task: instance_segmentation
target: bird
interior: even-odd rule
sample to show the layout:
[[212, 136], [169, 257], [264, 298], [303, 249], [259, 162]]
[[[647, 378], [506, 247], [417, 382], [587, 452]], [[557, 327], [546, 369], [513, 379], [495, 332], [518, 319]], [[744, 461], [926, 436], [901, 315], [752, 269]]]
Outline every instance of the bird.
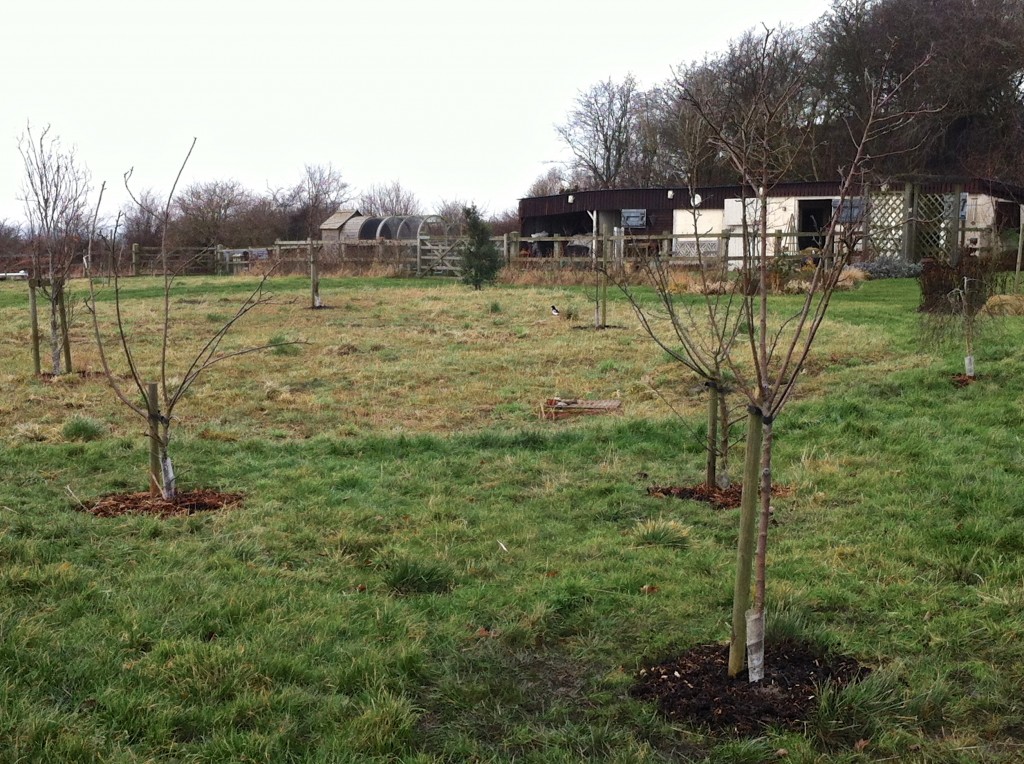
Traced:
[[560, 316], [560, 312], [555, 305], [551, 305], [551, 314], [556, 317]]

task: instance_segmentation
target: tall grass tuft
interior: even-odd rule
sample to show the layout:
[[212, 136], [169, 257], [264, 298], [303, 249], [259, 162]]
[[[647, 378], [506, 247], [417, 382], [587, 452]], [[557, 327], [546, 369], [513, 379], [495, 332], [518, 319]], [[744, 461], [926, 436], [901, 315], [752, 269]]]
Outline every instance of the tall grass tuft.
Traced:
[[105, 432], [105, 428], [102, 423], [88, 417], [75, 416], [66, 422], [62, 428], [62, 434], [65, 440], [74, 441], [92, 441], [101, 438]]
[[403, 558], [389, 564], [383, 575], [383, 581], [392, 592], [398, 595], [425, 594], [436, 594], [449, 592], [455, 585], [454, 573], [448, 568], [440, 564], [411, 559]]
[[689, 547], [691, 528], [673, 520], [659, 518], [639, 521], [633, 530], [633, 536], [637, 545], [644, 546], [660, 546], [679, 549]]
[[903, 692], [898, 679], [891, 672], [877, 671], [866, 679], [840, 688], [829, 682], [819, 689], [819, 703], [808, 724], [808, 733], [825, 750], [834, 751], [849, 747], [861, 740], [870, 740], [877, 737], [881, 732], [898, 725], [897, 717], [904, 708]]

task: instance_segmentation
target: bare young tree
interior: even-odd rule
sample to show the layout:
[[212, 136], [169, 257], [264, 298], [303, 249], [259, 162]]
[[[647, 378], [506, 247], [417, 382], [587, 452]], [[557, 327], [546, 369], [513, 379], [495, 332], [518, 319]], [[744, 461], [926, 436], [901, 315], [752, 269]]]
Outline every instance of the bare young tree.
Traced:
[[[916, 114], [901, 107], [897, 98], [924, 63], [902, 76], [873, 79], [856, 119], [847, 121], [851, 160], [838, 170], [840, 187], [838, 208], [822, 234], [823, 250], [836, 256], [819, 258], [796, 311], [785, 315], [771, 307], [769, 269], [772, 256], [768, 227], [769, 197], [773, 186], [785, 178], [808, 141], [806, 73], [815, 64], [804, 57], [799, 38], [784, 31], [765, 29], [762, 34], [745, 34], [716, 64], [717, 80], [711, 88], [706, 80], [684, 86], [684, 96], [707, 127], [711, 142], [730, 162], [754, 204], [744, 204], [743, 255], [739, 278], [745, 331], [728, 358], [729, 368], [748, 403], [748, 426], [729, 667], [731, 677], [742, 671], [749, 647], [748, 673], [752, 682], [763, 677], [763, 638], [767, 544], [772, 490], [773, 425], [794, 392], [851, 250], [842, 246], [841, 209], [862, 190], [870, 163], [869, 146], [892, 133], [905, 129]], [[754, 567], [754, 602], [748, 611], [752, 562]], [[756, 553], [753, 548], [757, 522]]]
[[[86, 167], [79, 161], [74, 148], [64, 147], [59, 138], [51, 134], [49, 125], [34, 136], [32, 126], [28, 125], [18, 140], [18, 148], [23, 160], [25, 172], [22, 188], [22, 198], [27, 222], [25, 234], [30, 246], [32, 303], [37, 288], [47, 300], [51, 364], [52, 374], [57, 375], [72, 371], [70, 340], [68, 333], [68, 302], [67, 283], [76, 260], [82, 253], [82, 241], [86, 233], [88, 198], [90, 191], [90, 176]], [[38, 333], [33, 331], [33, 353], [37, 374], [39, 370]], [[33, 308], [33, 328], [37, 324]]]
[[395, 180], [387, 184], [374, 184], [361, 193], [358, 199], [358, 207], [364, 214], [375, 217], [398, 216], [405, 216], [421, 214], [422, 209], [419, 201], [413, 192], [403, 187], [399, 181]]
[[[160, 257], [163, 274], [163, 294], [159, 352], [155, 370], [150, 375], [143, 371], [131, 341], [132, 333], [122, 310], [118, 261], [120, 239], [117, 228], [121, 221], [120, 213], [107, 239], [115, 266], [113, 270], [113, 298], [115, 329], [115, 346], [138, 397], [129, 394], [112, 367], [108, 344], [100, 326], [97, 298], [97, 280], [89, 272], [89, 297], [86, 306], [90, 314], [103, 371], [117, 398], [133, 412], [147, 422], [150, 442], [150, 493], [171, 500], [177, 493], [176, 475], [170, 453], [171, 438], [175, 409], [188, 391], [206, 371], [215, 365], [231, 358], [263, 350], [274, 345], [265, 345], [229, 351], [221, 350], [222, 342], [239, 320], [270, 299], [264, 290], [266, 274], [232, 315], [209, 337], [200, 343], [199, 348], [185, 370], [178, 374], [171, 374], [169, 354], [172, 345], [179, 341], [173, 334], [172, 305], [171, 295], [176, 276], [169, 257], [168, 226], [177, 185], [195, 145], [194, 139], [161, 210], [148, 209], [146, 213], [159, 216], [159, 227], [163, 232]], [[95, 229], [103, 192], [102, 187], [91, 225]], [[130, 170], [124, 177], [130, 195]], [[89, 236], [89, 255], [95, 236]], [[133, 200], [138, 204], [142, 199], [133, 195]]]

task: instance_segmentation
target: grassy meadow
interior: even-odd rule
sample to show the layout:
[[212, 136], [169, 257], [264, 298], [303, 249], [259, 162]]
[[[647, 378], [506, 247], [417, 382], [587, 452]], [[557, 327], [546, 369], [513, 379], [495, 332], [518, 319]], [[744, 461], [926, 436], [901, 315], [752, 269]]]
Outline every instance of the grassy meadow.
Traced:
[[[622, 295], [612, 295], [608, 331], [593, 331], [587, 288], [550, 285], [471, 289], [440, 281], [324, 279], [325, 310], [309, 311], [307, 282], [282, 277], [269, 282], [275, 300], [244, 319], [225, 343], [233, 349], [282, 340], [295, 343], [214, 366], [179, 406], [173, 445], [180, 485], [243, 492], [244, 505], [229, 511], [166, 519], [136, 516], [99, 519], [78, 510], [79, 501], [147, 486], [145, 424], [116, 400], [101, 375], [32, 378], [26, 286], [0, 282], [0, 762], [867, 762], [1015, 762], [1024, 751], [1024, 318], [986, 323], [975, 348], [978, 382], [960, 389], [950, 381], [962, 368], [962, 350], [922, 330], [913, 280], [876, 281], [838, 295], [798, 394], [776, 423], [776, 481], [792, 488], [776, 501], [769, 555], [769, 637], [796, 633], [875, 668], [866, 684], [831, 693], [802, 733], [769, 732], [757, 740], [733, 740], [673, 724], [627, 694], [640, 665], [728, 637], [738, 513], [646, 495], [646, 486], [702, 480], [702, 386], [644, 336]], [[170, 378], [180, 377], [196, 349], [256, 284], [249, 277], [182, 279], [174, 292]], [[125, 281], [122, 304], [140, 363], [155, 380], [161, 302], [159, 281]], [[541, 403], [552, 396], [622, 399], [621, 415], [542, 421]], [[85, 312], [79, 305], [72, 346], [77, 370], [101, 368]], [[113, 323], [109, 290], [98, 301], [105, 333]]]

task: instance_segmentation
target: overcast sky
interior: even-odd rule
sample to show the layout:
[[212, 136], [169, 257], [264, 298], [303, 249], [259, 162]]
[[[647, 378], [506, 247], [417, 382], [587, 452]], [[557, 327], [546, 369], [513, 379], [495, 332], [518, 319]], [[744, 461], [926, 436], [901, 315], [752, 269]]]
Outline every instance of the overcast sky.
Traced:
[[578, 92], [601, 80], [633, 73], [645, 88], [667, 80], [674, 66], [723, 49], [726, 42], [759, 23], [806, 25], [828, 10], [826, 0], [733, 0], [729, 2], [562, 0], [394, 0], [384, 3], [337, 0], [88, 0], [30, 0], [6, 3], [0, 18], [0, 219], [23, 220], [21, 193], [23, 168], [16, 141], [28, 122], [37, 130], [48, 124], [91, 170], [94, 185], [108, 182], [107, 214], [124, 202], [122, 174], [134, 166], [134, 187], [167, 191], [193, 137], [199, 138], [182, 182], [235, 179], [256, 192], [296, 183], [306, 164], [333, 164], [357, 192], [371, 184], [397, 180], [431, 210], [442, 199], [463, 199], [491, 212], [512, 208], [533, 180], [566, 155], [553, 127], [564, 120]]

